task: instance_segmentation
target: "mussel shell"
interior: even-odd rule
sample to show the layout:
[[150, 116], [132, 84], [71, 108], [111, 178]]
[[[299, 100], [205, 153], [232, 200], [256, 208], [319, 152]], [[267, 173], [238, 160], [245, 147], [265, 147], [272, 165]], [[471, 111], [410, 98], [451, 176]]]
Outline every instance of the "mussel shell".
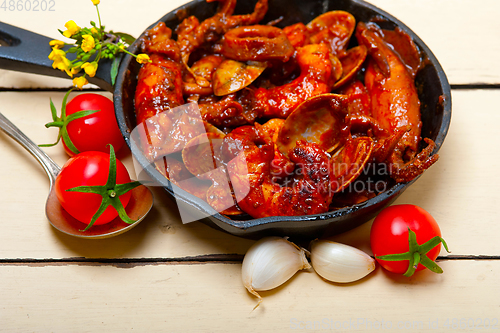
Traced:
[[296, 145], [296, 141], [303, 140], [318, 144], [324, 151], [331, 152], [347, 139], [348, 133], [347, 107], [345, 103], [345, 99], [342, 95], [334, 94], [323, 94], [311, 98], [300, 104], [286, 119], [280, 131], [276, 144], [279, 150], [286, 156]]

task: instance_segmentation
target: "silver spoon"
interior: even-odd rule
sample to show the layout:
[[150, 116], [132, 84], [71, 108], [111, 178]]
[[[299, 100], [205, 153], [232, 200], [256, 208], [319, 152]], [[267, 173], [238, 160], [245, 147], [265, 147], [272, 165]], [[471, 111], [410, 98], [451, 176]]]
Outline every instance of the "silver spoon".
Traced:
[[95, 225], [86, 231], [82, 231], [87, 225], [75, 219], [64, 210], [57, 199], [54, 188], [54, 184], [57, 176], [61, 169], [54, 161], [31, 140], [18, 128], [13, 124], [0, 112], [0, 128], [7, 134], [21, 145], [37, 159], [47, 173], [50, 183], [49, 193], [46, 204], [46, 214], [49, 221], [53, 227], [62, 232], [69, 235], [89, 239], [93, 239], [106, 238], [118, 235], [133, 228], [144, 219], [150, 210], [153, 204], [153, 196], [150, 190], [146, 186], [142, 185], [131, 190], [131, 198], [125, 209], [129, 217], [137, 222], [130, 224], [124, 222], [118, 217], [109, 223], [101, 225]]

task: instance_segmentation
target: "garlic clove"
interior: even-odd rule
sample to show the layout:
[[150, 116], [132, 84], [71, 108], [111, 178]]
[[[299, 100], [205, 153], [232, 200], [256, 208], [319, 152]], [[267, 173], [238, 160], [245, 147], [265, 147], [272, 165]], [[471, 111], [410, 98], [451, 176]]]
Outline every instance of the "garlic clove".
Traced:
[[306, 257], [303, 249], [284, 238], [276, 237], [266, 237], [255, 243], [247, 252], [243, 260], [242, 267], [242, 280], [244, 285], [250, 293], [259, 298], [259, 301], [255, 308], [262, 302], [262, 298], [256, 291], [261, 291], [270, 290], [281, 285], [291, 278], [296, 272], [302, 269], [307, 269], [311, 267]]
[[344, 283], [352, 282], [360, 279], [372, 272], [375, 268], [375, 260], [364, 252], [354, 247], [336, 242], [325, 240], [316, 240], [311, 243], [311, 263], [314, 269], [319, 275], [325, 279], [333, 282]]

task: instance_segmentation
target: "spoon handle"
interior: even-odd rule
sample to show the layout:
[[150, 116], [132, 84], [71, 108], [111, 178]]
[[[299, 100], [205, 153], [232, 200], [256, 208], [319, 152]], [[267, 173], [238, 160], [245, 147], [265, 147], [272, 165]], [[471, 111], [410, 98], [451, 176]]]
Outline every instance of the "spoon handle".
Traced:
[[35, 157], [42, 166], [47, 174], [49, 178], [50, 182], [50, 189], [52, 186], [55, 182], [57, 175], [60, 171], [60, 167], [42, 150], [17, 127], [11, 122], [0, 112], [0, 128], [8, 135], [22, 146]]

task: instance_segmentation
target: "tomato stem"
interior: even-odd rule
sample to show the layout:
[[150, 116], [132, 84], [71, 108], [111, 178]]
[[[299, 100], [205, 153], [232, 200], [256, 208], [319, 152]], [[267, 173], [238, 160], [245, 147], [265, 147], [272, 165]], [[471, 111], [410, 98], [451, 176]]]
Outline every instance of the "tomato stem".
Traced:
[[58, 137], [56, 142], [52, 144], [42, 144], [38, 146], [43, 147], [51, 147], [56, 145], [60, 141], [61, 136], [68, 149], [75, 154], [81, 153], [74, 145], [69, 136], [67, 129], [68, 124], [72, 121], [92, 114], [97, 112], [101, 110], [82, 110], [74, 113], [66, 117], [66, 110], [67, 100], [69, 95], [74, 89], [70, 89], [65, 95], [63, 99], [61, 110], [61, 117], [57, 117], [57, 111], [51, 99], [50, 100], [50, 105], [53, 121], [46, 124], [45, 125], [46, 128], [54, 127], [58, 127], [59, 129]]
[[419, 264], [422, 264], [423, 266], [436, 273], [443, 273], [442, 269], [432, 260], [426, 255], [430, 250], [442, 243], [448, 253], [450, 252], [444, 239], [439, 236], [434, 237], [428, 241], [420, 245], [417, 243], [415, 232], [408, 228], [408, 233], [409, 251], [404, 253], [393, 254], [378, 256], [374, 256], [378, 259], [388, 261], [400, 261], [409, 260], [409, 266], [407, 270], [403, 275], [409, 277], [413, 275]]
[[102, 196], [102, 200], [100, 206], [85, 229], [81, 231], [87, 231], [110, 205], [115, 208], [119, 216], [125, 223], [131, 224], [137, 221], [129, 218], [119, 198], [120, 196], [142, 184], [138, 181], [135, 181], [123, 184], [116, 184], [116, 157], [113, 146], [109, 144], [110, 148], [110, 158], [108, 178], [106, 184], [102, 186], [98, 185], [92, 186], [80, 186], [68, 189], [67, 191], [73, 192], [92, 193], [98, 194]]

